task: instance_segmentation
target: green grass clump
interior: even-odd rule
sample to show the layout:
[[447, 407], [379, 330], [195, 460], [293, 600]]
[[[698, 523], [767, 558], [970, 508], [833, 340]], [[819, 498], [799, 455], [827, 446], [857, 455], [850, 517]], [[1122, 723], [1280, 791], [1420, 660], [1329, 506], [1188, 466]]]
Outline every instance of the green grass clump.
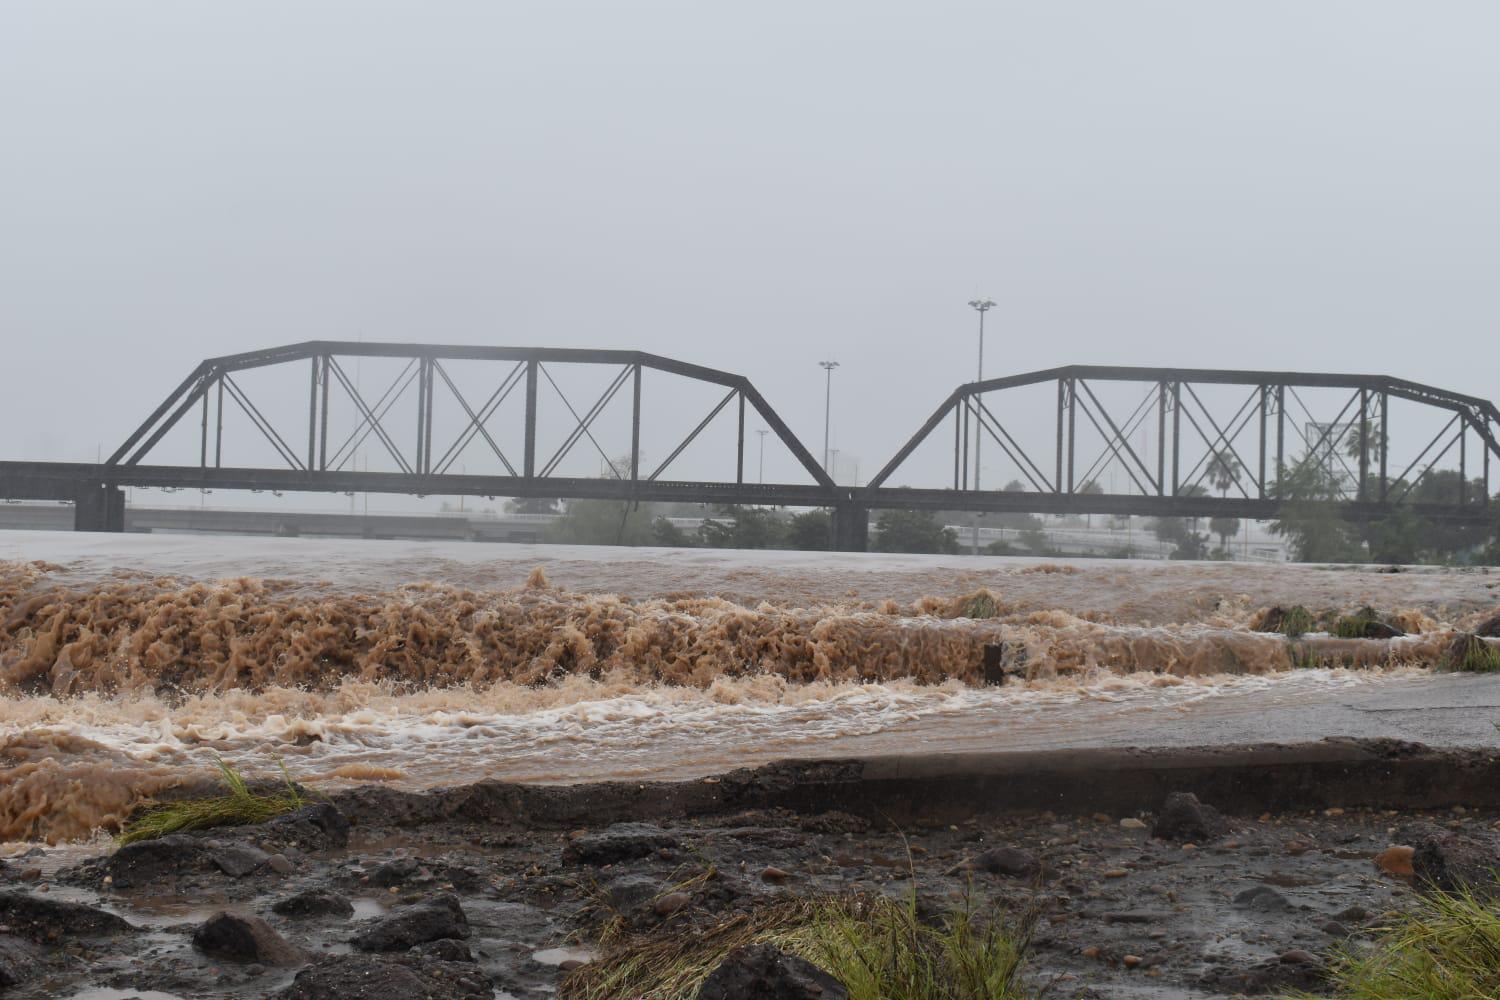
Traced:
[[1000, 602], [988, 589], [982, 589], [960, 600], [957, 617], [971, 619], [987, 619], [997, 617], [1001, 612]]
[[776, 902], [708, 929], [676, 934], [653, 933], [620, 939], [593, 962], [568, 975], [560, 995], [571, 1000], [691, 1000], [707, 976], [737, 947], [762, 942], [807, 959], [843, 983], [851, 1000], [1024, 1000], [1029, 994], [1020, 982], [1035, 916], [1029, 913], [1010, 920], [998, 914], [981, 915], [967, 904], [932, 924], [919, 918], [915, 892], [900, 902], [883, 896], [847, 895], [803, 898]]
[[228, 794], [180, 801], [162, 805], [127, 823], [118, 839], [121, 845], [160, 837], [175, 833], [219, 827], [258, 824], [296, 810], [307, 804], [282, 765], [287, 794], [277, 795], [259, 795], [250, 791], [243, 777], [215, 754], [215, 761]]
[[1443, 668], [1452, 671], [1481, 673], [1500, 672], [1500, 647], [1492, 646], [1476, 635], [1466, 633], [1462, 633], [1450, 645], [1442, 661]]
[[[1335, 1000], [1475, 1000], [1500, 996], [1500, 906], [1464, 893], [1425, 896], [1416, 909], [1395, 919], [1369, 950], [1348, 951], [1335, 956], [1329, 969]], [[1297, 1000], [1308, 1000], [1309, 995], [1297, 994]]]
[[1316, 619], [1303, 605], [1295, 605], [1289, 609], [1278, 606], [1269, 608], [1260, 615], [1259, 620], [1251, 626], [1258, 631], [1281, 634], [1289, 638], [1298, 638], [1307, 633], [1316, 629]]

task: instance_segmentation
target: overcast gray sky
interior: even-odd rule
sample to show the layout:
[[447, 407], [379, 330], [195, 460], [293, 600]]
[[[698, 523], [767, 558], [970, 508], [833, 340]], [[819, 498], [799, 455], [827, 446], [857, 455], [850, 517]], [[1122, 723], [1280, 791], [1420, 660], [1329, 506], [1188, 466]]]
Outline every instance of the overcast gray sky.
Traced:
[[1078, 362], [1378, 371], [1494, 398], [1500, 304], [1499, 6], [1486, 0], [1429, 2], [832, 2], [100, 2], [0, 0], [0, 336], [5, 340], [0, 457], [91, 460], [100, 441], [106, 453], [202, 357], [317, 337], [640, 348], [749, 375], [816, 453], [822, 434], [822, 358], [835, 357], [835, 444], [879, 465], [955, 384], [973, 377], [973, 295], [991, 295], [989, 374]]

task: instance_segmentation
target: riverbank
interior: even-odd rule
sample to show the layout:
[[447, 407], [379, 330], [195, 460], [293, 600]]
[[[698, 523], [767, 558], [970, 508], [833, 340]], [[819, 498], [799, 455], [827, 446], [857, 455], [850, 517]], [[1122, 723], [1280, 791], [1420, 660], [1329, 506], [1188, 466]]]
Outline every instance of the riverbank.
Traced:
[[1113, 750], [1034, 754], [919, 756], [780, 764], [689, 781], [540, 786], [488, 782], [419, 794], [367, 786], [341, 791], [306, 812], [257, 827], [227, 828], [109, 851], [105, 845], [26, 851], [0, 866], [0, 966], [20, 980], [6, 997], [376, 996], [417, 983], [432, 997], [568, 995], [567, 970], [600, 954], [605, 936], [693, 934], [776, 900], [821, 893], [916, 894], [925, 913], [942, 913], [967, 896], [983, 911], [1034, 908], [1039, 915], [1028, 976], [1061, 996], [1174, 998], [1271, 994], [1292, 986], [1319, 988], [1323, 954], [1349, 939], [1369, 935], [1382, 915], [1410, 899], [1409, 867], [1376, 864], [1394, 846], [1496, 854], [1500, 807], [1500, 752], [1439, 750], [1382, 741], [1332, 741], [1316, 744], [1175, 750]]

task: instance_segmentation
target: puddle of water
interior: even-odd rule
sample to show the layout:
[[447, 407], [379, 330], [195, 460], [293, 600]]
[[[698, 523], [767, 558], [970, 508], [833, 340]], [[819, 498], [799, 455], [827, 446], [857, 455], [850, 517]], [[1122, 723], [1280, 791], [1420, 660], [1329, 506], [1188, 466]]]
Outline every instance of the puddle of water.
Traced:
[[596, 956], [592, 950], [580, 947], [566, 947], [566, 946], [541, 950], [532, 954], [532, 959], [542, 964], [556, 966], [568, 961], [592, 962]]
[[353, 908], [353, 919], [367, 919], [385, 915], [389, 909], [382, 901], [370, 898], [356, 898], [351, 901]]

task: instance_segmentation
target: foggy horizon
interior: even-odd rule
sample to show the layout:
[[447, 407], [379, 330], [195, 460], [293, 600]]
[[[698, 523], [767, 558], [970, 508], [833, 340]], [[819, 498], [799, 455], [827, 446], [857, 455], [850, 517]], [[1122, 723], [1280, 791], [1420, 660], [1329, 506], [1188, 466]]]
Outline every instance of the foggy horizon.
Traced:
[[0, 166], [0, 319], [11, 363], [0, 458], [88, 461], [109, 452], [201, 358], [314, 339], [637, 349], [746, 375], [815, 455], [822, 445], [823, 359], [835, 359], [832, 443], [871, 475], [955, 386], [975, 378], [975, 294], [997, 300], [987, 322], [986, 377], [1081, 363], [1384, 373], [1490, 398], [1500, 220], [1494, 188], [1500, 136], [1485, 105], [1500, 76], [1487, 50], [1500, 13], [1478, 2], [1418, 11], [1403, 4], [1262, 4], [1238, 10], [1176, 3], [904, 7], [860, 4], [708, 12], [693, 5], [506, 7], [343, 4], [224, 6], [9, 3], [0, 9], [0, 112], [9, 142]]

